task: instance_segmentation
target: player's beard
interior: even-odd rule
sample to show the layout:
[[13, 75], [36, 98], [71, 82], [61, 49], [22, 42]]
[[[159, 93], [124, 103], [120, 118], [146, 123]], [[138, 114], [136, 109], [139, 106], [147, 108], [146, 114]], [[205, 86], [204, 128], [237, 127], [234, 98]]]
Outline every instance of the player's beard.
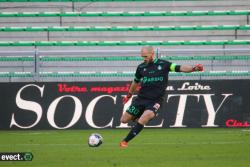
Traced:
[[151, 58], [148, 60], [143, 61], [147, 64], [149, 64], [153, 62], [153, 58]]

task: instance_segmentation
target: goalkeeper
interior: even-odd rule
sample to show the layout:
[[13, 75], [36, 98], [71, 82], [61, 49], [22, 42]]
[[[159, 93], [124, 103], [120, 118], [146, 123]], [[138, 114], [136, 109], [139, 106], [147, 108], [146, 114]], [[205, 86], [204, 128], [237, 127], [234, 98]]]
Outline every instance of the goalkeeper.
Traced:
[[146, 46], [141, 48], [141, 56], [144, 60], [144, 62], [138, 65], [135, 75], [134, 80], [131, 85], [128, 93], [123, 100], [123, 104], [127, 103], [132, 96], [135, 92], [138, 85], [141, 84], [141, 88], [139, 92], [137, 97], [133, 99], [132, 103], [124, 113], [121, 117], [121, 122], [126, 123], [136, 120], [136, 124], [132, 128], [128, 134], [120, 143], [120, 148], [125, 148], [128, 146], [128, 142], [133, 139], [137, 135], [138, 135], [143, 128], [145, 124], [146, 124], [157, 115], [157, 112], [159, 109], [163, 100], [163, 99], [168, 82], [168, 76], [169, 72], [186, 72], [186, 73], [190, 72], [203, 71], [203, 67], [200, 63], [194, 66], [186, 65], [180, 65], [156, 58], [154, 54], [154, 48], [151, 46]]

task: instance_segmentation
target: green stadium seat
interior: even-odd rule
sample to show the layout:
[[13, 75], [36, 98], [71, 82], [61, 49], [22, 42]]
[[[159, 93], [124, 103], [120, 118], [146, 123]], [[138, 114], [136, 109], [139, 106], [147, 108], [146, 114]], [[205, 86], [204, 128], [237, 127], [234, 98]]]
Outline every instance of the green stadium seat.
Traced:
[[[48, 56], [42, 56], [41, 58], [40, 56], [40, 61], [48, 62], [63, 61], [67, 62], [74, 61], [142, 61], [142, 58], [138, 56], [116, 56], [108, 57], [104, 56], [100, 57], [72, 57]], [[204, 56], [184, 56], [178, 55], [180, 56], [161, 56], [161, 59], [174, 61], [177, 60], [191, 60], [189, 61], [196, 60], [250, 60], [250, 55], [246, 55], [242, 56], [243, 55], [235, 56], [237, 55], [229, 56], [231, 55]], [[18, 57], [8, 56], [6, 57], [0, 57], [0, 62], [3, 61], [34, 61], [34, 58], [29, 56], [30, 57]]]
[[[246, 20], [250, 14], [250, 10], [227, 10], [228, 8], [221, 10], [214, 9], [194, 10], [187, 9], [176, 11], [171, 11], [169, 9], [157, 10], [151, 9], [143, 11], [132, 11], [124, 9], [115, 11], [112, 7], [110, 11], [101, 11], [90, 9], [89, 13], [84, 10], [76, 13], [79, 3], [73, 11], [67, 7], [63, 10], [57, 10], [50, 12], [52, 8], [46, 12], [42, 11], [28, 10], [32, 12], [21, 12], [17, 10], [13, 12], [4, 12], [0, 11], [0, 18], [3, 18], [3, 22], [0, 28], [1, 35], [12, 33], [13, 36], [21, 34], [21, 38], [28, 34], [39, 34], [41, 38], [28, 37], [19, 40], [15, 38], [13, 41], [0, 41], [0, 47], [10, 49], [15, 47], [24, 48], [49, 48], [66, 47], [73, 48], [82, 47], [87, 47], [99, 48], [103, 46], [114, 47], [120, 48], [124, 46], [128, 48], [133, 47], [140, 47], [144, 45], [160, 46], [178, 48], [182, 47], [193, 48], [199, 47], [218, 48], [232, 48], [239, 44], [243, 48], [248, 47], [250, 41], [247, 37], [249, 34], [250, 26]], [[49, 78], [88, 77], [104, 78], [107, 77], [115, 78], [123, 77], [132, 78], [134, 75], [134, 71], [130, 71], [136, 62], [128, 62], [131, 61], [142, 61], [142, 58], [129, 55], [121, 56], [117, 54], [116, 56], [83, 55], [83, 57], [55, 55], [43, 55], [39, 58], [38, 75], [31, 72], [4, 72], [0, 73], [0, 78], [30, 78], [37, 76]], [[233, 71], [237, 64], [242, 62], [246, 62], [250, 60], [250, 55], [234, 55], [239, 54], [218, 55], [223, 53], [208, 55], [187, 55], [169, 55], [166, 51], [167, 56], [160, 57], [166, 60], [181, 62], [202, 62], [206, 65], [212, 62], [220, 67], [208, 67], [208, 69], [221, 70], [222, 65], [229, 64], [227, 71], [208, 71], [201, 73], [170, 73], [170, 76], [178, 78], [187, 77], [199, 78], [204, 77], [215, 77], [220, 78], [227, 77], [242, 77], [249, 76], [250, 71], [239, 71], [247, 69], [248, 63], [245, 63], [242, 68], [237, 68], [238, 71]], [[32, 71], [34, 57], [22, 56], [24, 57], [16, 57], [6, 56], [0, 57], [0, 61], [5, 67], [9, 64], [18, 65], [24, 65], [15, 71]], [[31, 2], [68, 2], [73, 5], [74, 2], [123, 2], [149, 1], [154, 2], [151, 0], [0, 0], [0, 3], [5, 2]], [[116, 39], [106, 38], [99, 39], [101, 33], [105, 34], [111, 34], [122, 30], [124, 34], [128, 31], [134, 31], [129, 34], [140, 33], [136, 39], [122, 38], [117, 37]], [[141, 31], [183, 31], [177, 39], [176, 34], [180, 32], [173, 32], [170, 36], [165, 32], [155, 32], [164, 38], [142, 38], [142, 33], [153, 33], [151, 32], [138, 32]], [[109, 63], [111, 65], [118, 64], [117, 66], [125, 64], [129, 67], [124, 69], [129, 71], [120, 70], [121, 71], [109, 71], [111, 68], [104, 69], [104, 72], [100, 72], [105, 65]], [[66, 33], [66, 36], [74, 36], [73, 32], [90, 36], [85, 39], [78, 36], [75, 38], [59, 38], [60, 34]], [[15, 23], [10, 22], [6, 25], [4, 25], [5, 19], [16, 20], [24, 20], [23, 23], [30, 21], [35, 24], [19, 24], [26, 27], [19, 27], [18, 21]], [[103, 19], [111, 20], [112, 25], [107, 22], [102, 23], [98, 22], [91, 23], [91, 18], [96, 19]], [[97, 64], [96, 71], [80, 71], [86, 69], [93, 64]], [[153, 18], [157, 20], [158, 17], [164, 20], [162, 24], [151, 24]], [[136, 19], [149, 19], [149, 21], [137, 24]], [[171, 16], [176, 18], [174, 26], [167, 24], [172, 21]], [[177, 20], [193, 19], [192, 23]], [[113, 18], [120, 19], [125, 19], [122, 23], [118, 20], [112, 21]], [[78, 19], [82, 22], [84, 26], [78, 26]], [[192, 31], [204, 31], [202, 32], [195, 32], [197, 36], [193, 36]], [[213, 18], [220, 18], [218, 22], [213, 22]], [[124, 24], [131, 20], [135, 19], [134, 23]], [[59, 65], [66, 66], [65, 72], [60, 70], [65, 70]], [[168, 1], [177, 2], [172, 0], [155, 0], [158, 1]], [[181, 1], [199, 1], [197, 0], [178, 0]], [[224, 19], [229, 20], [221, 23], [219, 21]], [[238, 21], [233, 20], [239, 17], [242, 20]], [[212, 23], [212, 25], [203, 25], [201, 24]], [[87, 66], [88, 67], [81, 67], [81, 63]], [[74, 63], [76, 69], [71, 68]], [[205, 18], [203, 22], [199, 25], [200, 21]], [[44, 20], [44, 24], [38, 20]], [[91, 39], [93, 34], [97, 36]], [[218, 38], [216, 33], [221, 34]], [[228, 25], [218, 25], [220, 24], [230, 24]], [[132, 26], [122, 26], [124, 25], [134, 25]], [[164, 24], [169, 26], [162, 26]]]
[[138, 12], [131, 12], [133, 11], [127, 12], [122, 12], [124, 11], [118, 12], [113, 12], [109, 11], [105, 12], [0, 12], [0, 17], [110, 17], [119, 16], [126, 17], [151, 16], [149, 17], [158, 16], [213, 16], [234, 15], [248, 15], [250, 14], [250, 10], [227, 10], [223, 11], [168, 11], [160, 11], [154, 12], [156, 11]]
[[157, 46], [161, 45], [165, 46], [170, 45], [248, 45], [250, 44], [250, 40], [212, 40], [208, 41], [204, 40], [200, 41], [196, 40], [194, 41], [190, 40], [192, 41], [19, 41], [15, 42], [9, 41], [0, 41], [0, 46], [133, 46], [148, 45]]
[[[160, 1], [170, 1], [170, 2], [174, 0], [171, 0], [0, 0], [0, 2], [145, 2]], [[199, 0], [175, 0], [176, 1], [201, 1]]]
[[114, 27], [108, 26], [102, 26], [82, 27], [66, 27], [68, 26], [60, 27], [56, 26], [48, 27], [0, 27], [0, 31], [9, 32], [15, 32], [24, 31], [28, 32], [47, 31], [182, 31], [209, 30], [250, 30], [250, 26], [248, 25], [217, 25], [199, 26], [193, 25], [195, 26], [112, 26]]
[[[115, 72], [40, 72], [39, 75], [41, 77], [131, 77], [129, 78], [134, 77], [134, 72], [125, 72], [121, 73]], [[203, 76], [211, 76], [215, 77], [228, 76], [250, 76], [250, 72], [248, 71], [233, 71], [229, 72], [225, 71], [208, 71], [210, 72], [206, 72], [198, 73], [200, 72], [192, 73], [181, 73], [171, 72], [169, 75], [173, 77], [186, 76], [184, 77]], [[0, 72], [0, 77], [4, 78], [5, 77], [32, 77], [35, 75], [30, 72], [13, 72], [15, 73], [7, 72]]]

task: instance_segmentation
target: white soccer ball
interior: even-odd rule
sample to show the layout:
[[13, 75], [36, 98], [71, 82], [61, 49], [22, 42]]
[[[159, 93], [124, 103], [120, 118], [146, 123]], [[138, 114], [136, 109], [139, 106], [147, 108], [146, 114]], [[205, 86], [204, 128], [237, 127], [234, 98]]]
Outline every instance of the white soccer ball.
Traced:
[[90, 135], [88, 141], [88, 145], [91, 147], [96, 147], [100, 146], [103, 142], [103, 138], [100, 134], [96, 133], [94, 133]]

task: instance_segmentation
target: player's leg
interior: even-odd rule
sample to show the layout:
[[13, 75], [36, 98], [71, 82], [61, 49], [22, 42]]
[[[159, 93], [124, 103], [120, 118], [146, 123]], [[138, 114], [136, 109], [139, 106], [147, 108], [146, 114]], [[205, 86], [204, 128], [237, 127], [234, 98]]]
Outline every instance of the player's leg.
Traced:
[[152, 119], [155, 117], [155, 113], [151, 110], [145, 110], [141, 117], [138, 119], [138, 123], [144, 126], [146, 124]]
[[[128, 123], [128, 122], [133, 120], [137, 118], [136, 117], [126, 111], [126, 113], [125, 111], [121, 117], [120, 121], [123, 123]], [[120, 142], [120, 147], [123, 148], [127, 147], [128, 146], [127, 142], [123, 140], [123, 141]]]
[[157, 115], [157, 112], [160, 107], [160, 104], [158, 103], [149, 103], [145, 109], [145, 110], [142, 114], [138, 115], [139, 118], [136, 124], [132, 128], [128, 135], [124, 139], [121, 143], [120, 146], [123, 147], [122, 145], [123, 143], [125, 148], [126, 147], [128, 146], [128, 142], [131, 140], [141, 132], [145, 125], [146, 124]]
[[136, 117], [127, 112], [124, 112], [121, 117], [120, 121], [123, 123], [128, 123], [130, 121], [134, 120], [135, 118]]
[[144, 112], [139, 119], [138, 122], [139, 123], [142, 125], [145, 125], [146, 124], [158, 114], [159, 113], [157, 113], [160, 107], [160, 104], [158, 103], [154, 103], [150, 104], [146, 107]]
[[[136, 120], [142, 115], [143, 111], [144, 110], [140, 110], [140, 108], [137, 104], [137, 102], [132, 103], [131, 105], [126, 111], [121, 118], [121, 122], [124, 123], [128, 123], [128, 122], [133, 120], [134, 121]], [[132, 127], [132, 128], [128, 134], [120, 143], [120, 147], [123, 148], [127, 147], [128, 145], [128, 141], [130, 141], [135, 135], [133, 134], [140, 133], [138, 132], [142, 129], [140, 128], [138, 128], [137, 123], [136, 125]]]
[[120, 144], [120, 147], [124, 148], [128, 146], [128, 142], [131, 140], [141, 132], [144, 127], [145, 124], [150, 120], [155, 117], [155, 116], [154, 112], [150, 110], [146, 110], [138, 120], [138, 121], [132, 128], [128, 134], [123, 140]]

